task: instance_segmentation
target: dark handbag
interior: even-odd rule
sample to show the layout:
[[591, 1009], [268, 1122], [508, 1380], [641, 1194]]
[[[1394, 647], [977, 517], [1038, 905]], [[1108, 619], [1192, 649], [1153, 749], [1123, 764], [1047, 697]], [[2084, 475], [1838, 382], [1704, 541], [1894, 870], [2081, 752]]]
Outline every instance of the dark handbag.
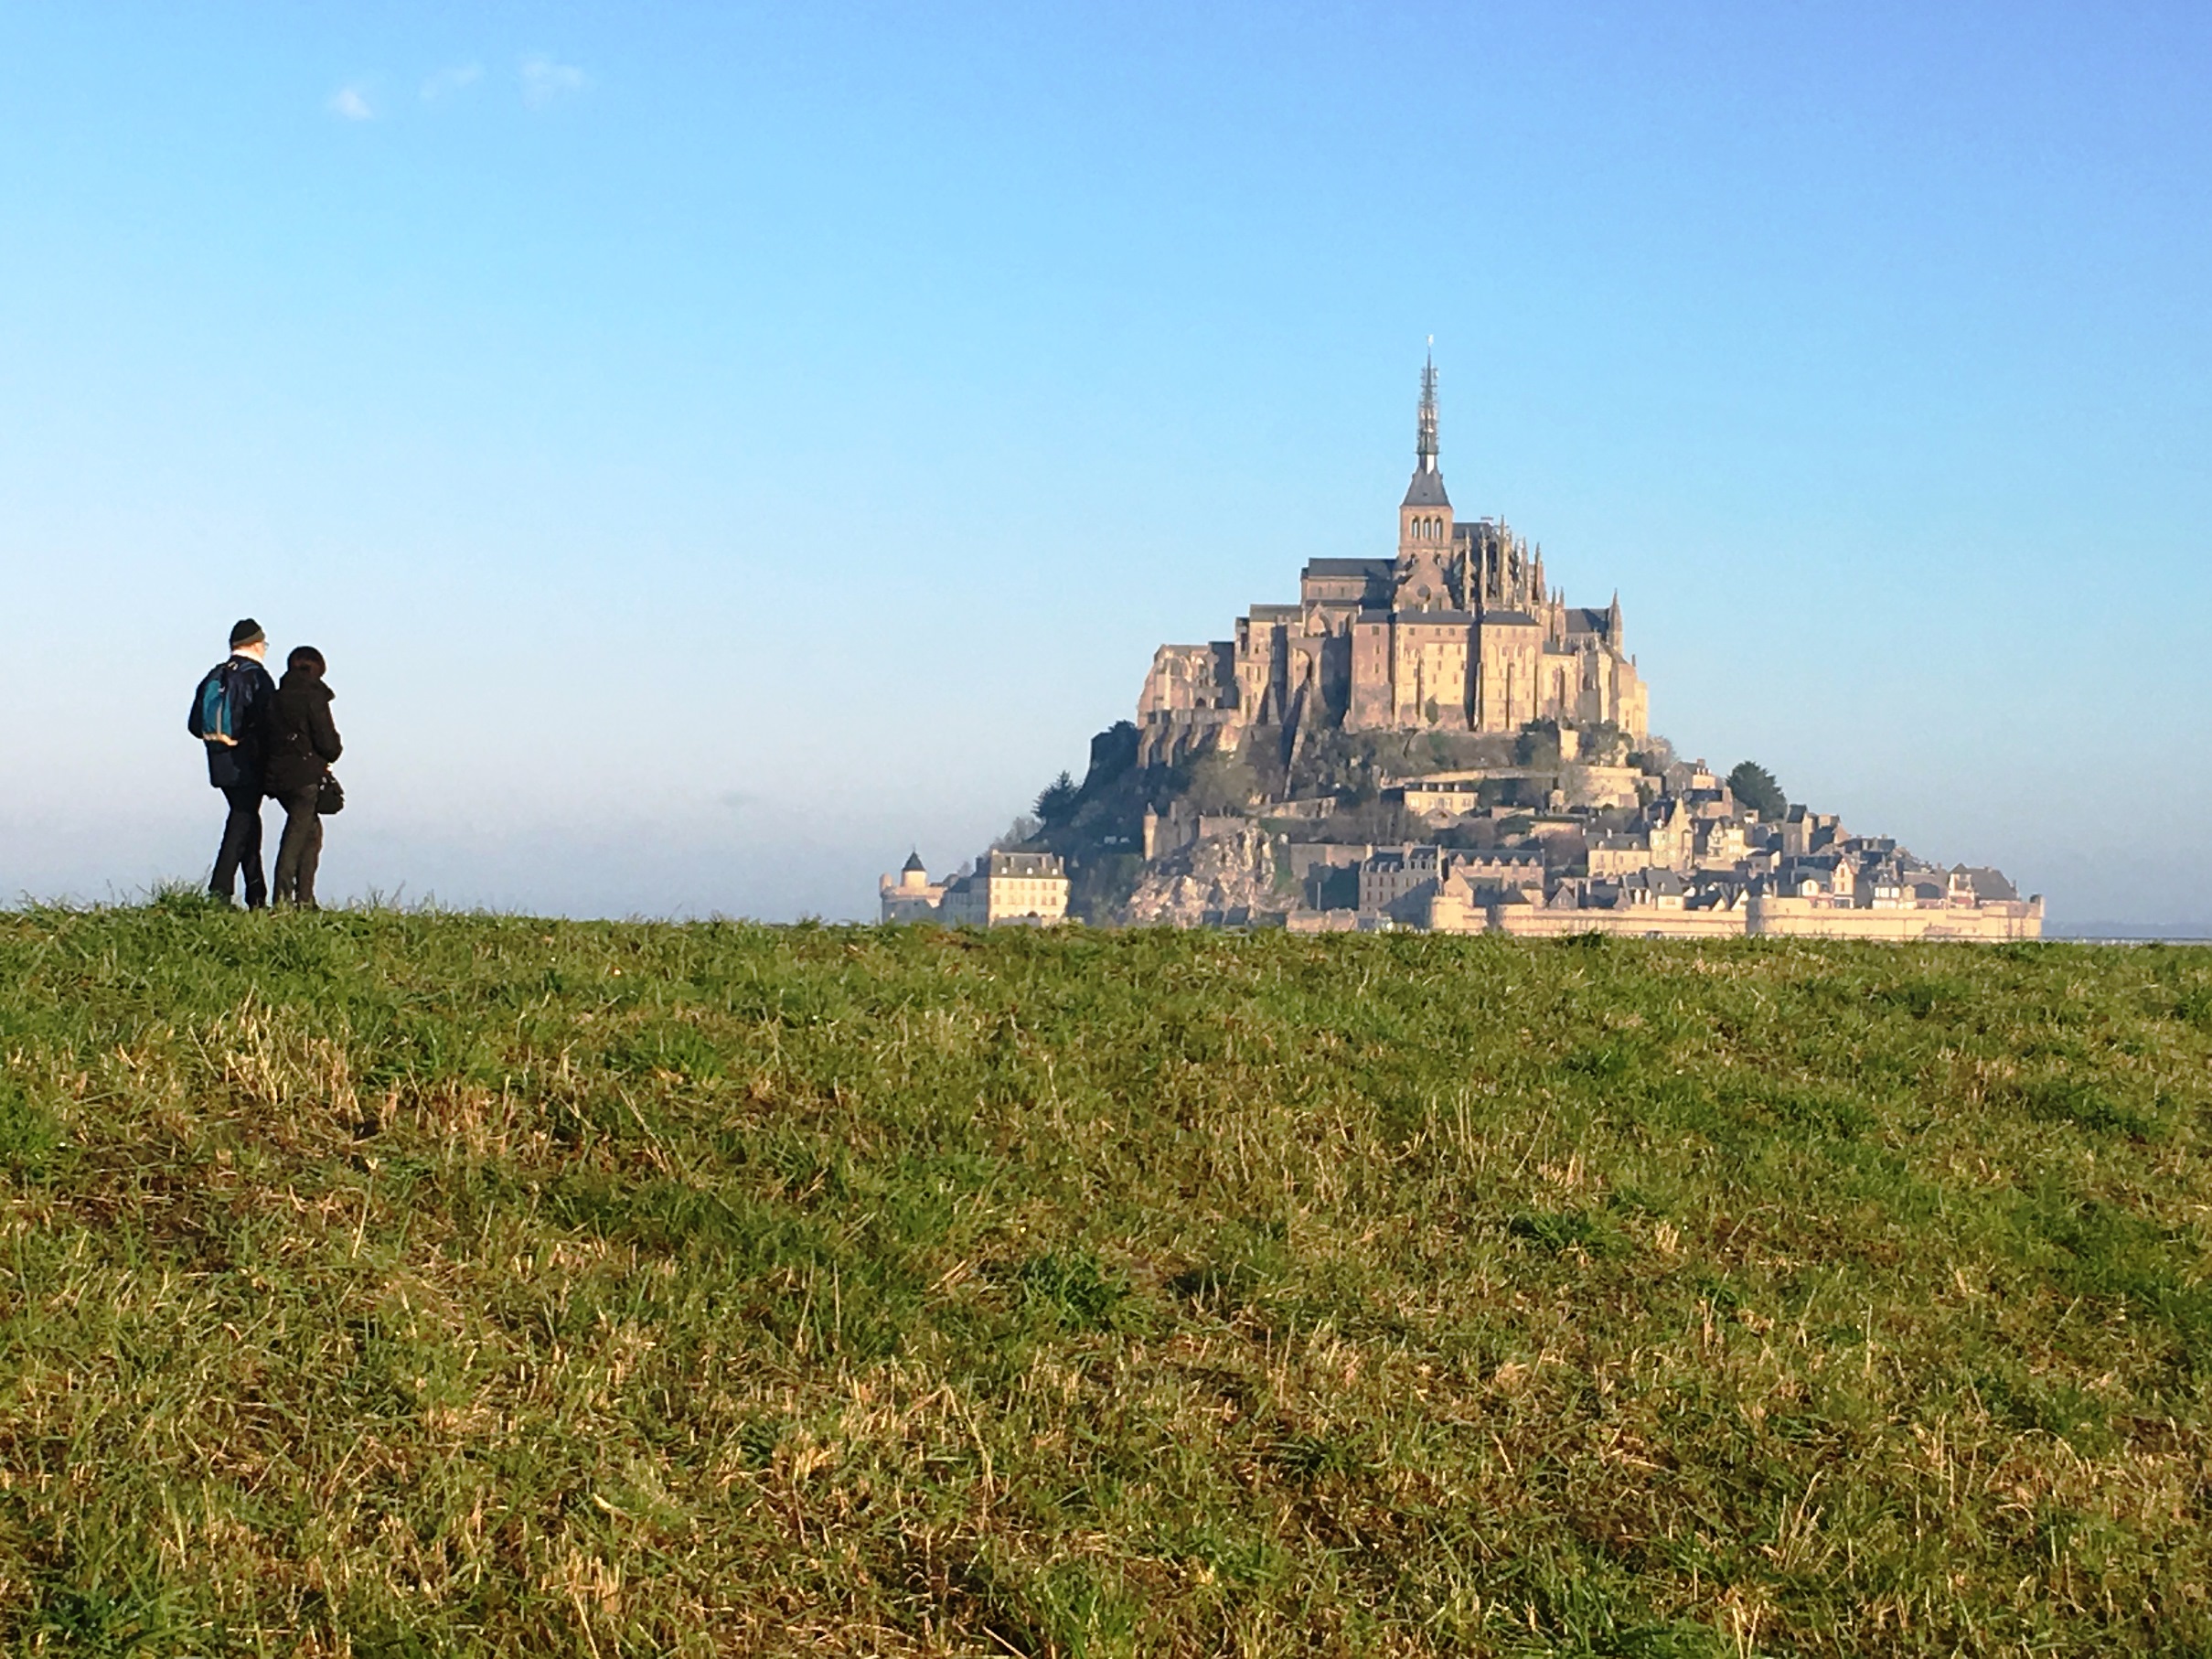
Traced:
[[336, 815], [343, 810], [346, 803], [343, 787], [334, 774], [326, 769], [319, 782], [316, 802], [316, 811], [319, 816]]

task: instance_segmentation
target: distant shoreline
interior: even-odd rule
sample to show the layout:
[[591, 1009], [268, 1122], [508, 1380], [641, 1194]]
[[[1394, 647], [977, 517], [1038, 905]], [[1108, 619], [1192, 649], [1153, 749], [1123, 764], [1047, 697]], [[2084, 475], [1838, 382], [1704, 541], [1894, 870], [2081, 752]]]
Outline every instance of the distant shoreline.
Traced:
[[2212, 920], [2167, 923], [2134, 923], [2112, 921], [2093, 921], [2076, 923], [2046, 922], [2045, 938], [2056, 941], [2126, 944], [2159, 943], [2204, 945], [2212, 943]]

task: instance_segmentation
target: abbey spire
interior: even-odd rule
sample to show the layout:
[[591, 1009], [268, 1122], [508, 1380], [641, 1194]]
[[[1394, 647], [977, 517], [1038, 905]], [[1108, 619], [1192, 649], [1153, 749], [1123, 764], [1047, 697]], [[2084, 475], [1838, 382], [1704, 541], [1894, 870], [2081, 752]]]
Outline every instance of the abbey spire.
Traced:
[[1437, 415], [1436, 391], [1437, 382], [1432, 353], [1425, 359], [1417, 425], [1416, 448], [1416, 470], [1433, 473], [1437, 470]]
[[1438, 466], [1437, 376], [1432, 352], [1423, 367], [1416, 433], [1416, 465], [1401, 508], [1445, 508], [1448, 519], [1449, 501]]

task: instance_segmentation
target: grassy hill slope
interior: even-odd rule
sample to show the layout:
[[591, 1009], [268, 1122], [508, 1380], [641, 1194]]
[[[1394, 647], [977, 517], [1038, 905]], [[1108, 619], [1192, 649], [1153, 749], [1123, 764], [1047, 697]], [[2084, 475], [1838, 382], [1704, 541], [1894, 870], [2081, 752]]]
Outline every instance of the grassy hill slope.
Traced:
[[577, 924], [372, 914], [246, 918], [171, 903], [132, 911], [0, 915], [0, 1643], [25, 1652], [998, 1653], [2054, 1652], [2212, 1645], [2207, 1375], [2212, 1372], [2212, 955], [2153, 948], [1524, 944], [1479, 938], [997, 934]]

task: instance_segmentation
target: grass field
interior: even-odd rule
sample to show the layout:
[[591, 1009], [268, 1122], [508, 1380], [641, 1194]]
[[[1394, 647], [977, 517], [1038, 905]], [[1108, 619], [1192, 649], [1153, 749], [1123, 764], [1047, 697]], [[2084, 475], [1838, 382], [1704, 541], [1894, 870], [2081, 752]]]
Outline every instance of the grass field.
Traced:
[[373, 913], [248, 918], [172, 899], [137, 909], [0, 915], [0, 1645], [15, 1653], [1637, 1654], [2212, 1652], [2211, 954], [2169, 949], [1672, 944], [599, 925]]

